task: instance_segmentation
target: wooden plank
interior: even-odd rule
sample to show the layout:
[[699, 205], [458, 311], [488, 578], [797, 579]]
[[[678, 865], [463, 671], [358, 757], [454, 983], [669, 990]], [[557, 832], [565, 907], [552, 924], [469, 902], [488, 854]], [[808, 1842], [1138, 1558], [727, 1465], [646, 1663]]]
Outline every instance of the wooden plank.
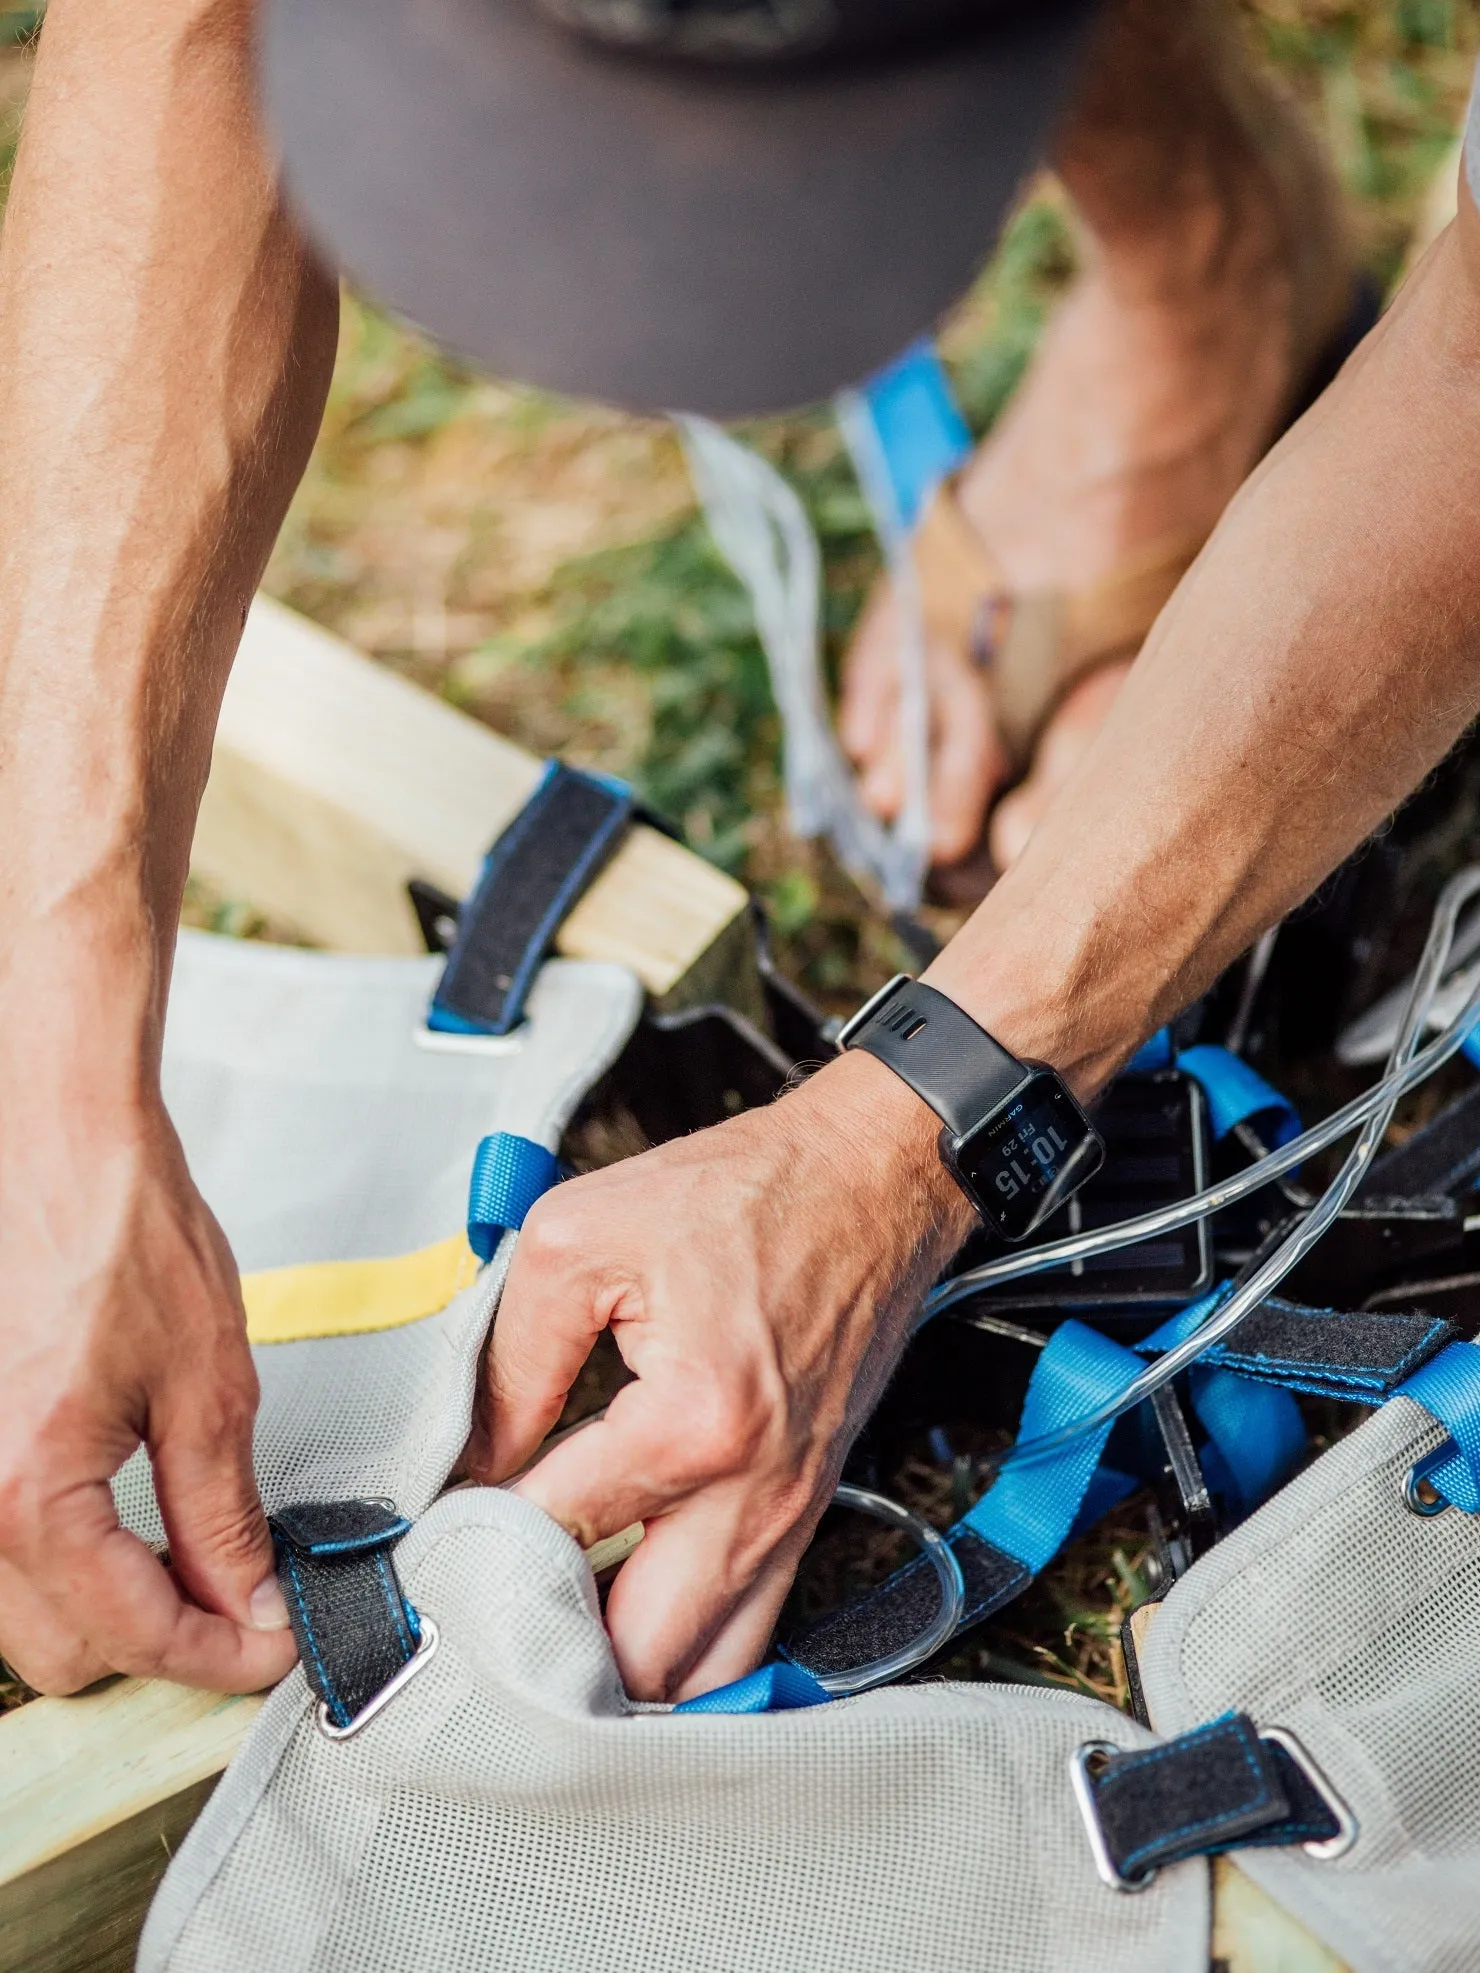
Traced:
[[139, 1934], [154, 1894], [173, 1853], [217, 1784], [213, 1775], [35, 1869], [0, 1896], [0, 1973], [129, 1973], [134, 1966]]
[[[543, 768], [534, 757], [280, 604], [259, 596], [250, 612], [224, 705], [192, 855], [193, 868], [215, 888], [332, 949], [410, 954], [422, 948], [404, 885], [416, 875], [460, 897], [470, 890], [488, 846], [524, 804]], [[743, 886], [658, 832], [638, 824], [563, 925], [556, 948], [566, 956], [612, 960], [633, 968], [653, 996], [673, 1006], [714, 991], [718, 974], [735, 964], [748, 901]]]

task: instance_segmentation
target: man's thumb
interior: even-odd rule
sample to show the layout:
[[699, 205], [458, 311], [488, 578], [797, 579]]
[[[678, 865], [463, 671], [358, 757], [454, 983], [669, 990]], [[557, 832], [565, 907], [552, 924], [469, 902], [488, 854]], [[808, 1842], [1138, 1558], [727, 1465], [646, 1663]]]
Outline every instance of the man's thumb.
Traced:
[[202, 1410], [216, 1410], [219, 1429], [204, 1432], [194, 1420], [177, 1414], [150, 1447], [156, 1490], [169, 1544], [171, 1566], [182, 1587], [195, 1603], [255, 1631], [286, 1628], [287, 1609], [275, 1575], [273, 1544], [257, 1489], [252, 1463], [252, 1409], [244, 1406], [222, 1425], [219, 1405]]

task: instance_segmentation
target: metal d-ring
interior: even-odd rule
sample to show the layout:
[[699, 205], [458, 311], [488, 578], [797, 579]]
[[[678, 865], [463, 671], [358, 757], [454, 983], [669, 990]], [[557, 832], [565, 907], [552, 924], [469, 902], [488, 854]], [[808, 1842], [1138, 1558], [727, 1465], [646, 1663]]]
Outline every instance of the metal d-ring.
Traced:
[[930, 1624], [900, 1650], [837, 1673], [818, 1672], [811, 1674], [830, 1697], [847, 1696], [889, 1681], [931, 1658], [958, 1629], [965, 1601], [965, 1586], [958, 1558], [937, 1530], [898, 1503], [881, 1494], [849, 1484], [840, 1484], [835, 1491], [832, 1504], [854, 1509], [910, 1533], [937, 1574], [941, 1592], [940, 1606]]
[[1099, 1815], [1095, 1792], [1094, 1777], [1097, 1766], [1123, 1751], [1114, 1743], [1104, 1740], [1093, 1740], [1080, 1745], [1070, 1758], [1071, 1786], [1085, 1829], [1096, 1871], [1102, 1882], [1121, 1894], [1141, 1893], [1153, 1883], [1158, 1873], [1157, 1867], [1150, 1867], [1135, 1876], [1126, 1875], [1118, 1867], [1110, 1851]]
[[424, 1613], [419, 1613], [420, 1634], [416, 1651], [348, 1723], [340, 1727], [331, 1720], [326, 1702], [320, 1700], [314, 1717], [318, 1728], [329, 1740], [342, 1741], [355, 1735], [374, 1717], [423, 1669], [436, 1650], [440, 1637], [436, 1623]]
[[1265, 1726], [1258, 1729], [1259, 1738], [1280, 1747], [1303, 1774], [1307, 1782], [1322, 1801], [1338, 1825], [1332, 1837], [1307, 1840], [1298, 1846], [1307, 1855], [1318, 1860], [1333, 1860], [1346, 1854], [1356, 1841], [1359, 1831], [1358, 1820], [1304, 1746], [1292, 1732], [1279, 1726]]

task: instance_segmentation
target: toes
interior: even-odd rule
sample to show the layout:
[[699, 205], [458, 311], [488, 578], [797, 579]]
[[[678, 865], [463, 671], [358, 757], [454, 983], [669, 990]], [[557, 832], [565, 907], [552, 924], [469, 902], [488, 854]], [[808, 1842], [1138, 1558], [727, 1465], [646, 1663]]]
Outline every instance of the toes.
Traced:
[[1070, 692], [1049, 723], [1040, 739], [1030, 772], [1022, 783], [998, 803], [989, 827], [989, 845], [995, 867], [1004, 871], [1020, 856], [1055, 795], [1072, 776], [1095, 739], [1129, 671], [1128, 661], [1102, 667]]
[[1006, 774], [1006, 761], [980, 673], [957, 653], [943, 653], [931, 669], [932, 749], [931, 775], [932, 855], [937, 864], [951, 865], [965, 858], [978, 846], [990, 801]]
[[892, 591], [885, 581], [876, 585], [857, 625], [844, 660], [841, 702], [838, 725], [840, 739], [847, 753], [866, 774], [891, 749], [897, 714], [898, 686], [897, 651], [898, 626]]

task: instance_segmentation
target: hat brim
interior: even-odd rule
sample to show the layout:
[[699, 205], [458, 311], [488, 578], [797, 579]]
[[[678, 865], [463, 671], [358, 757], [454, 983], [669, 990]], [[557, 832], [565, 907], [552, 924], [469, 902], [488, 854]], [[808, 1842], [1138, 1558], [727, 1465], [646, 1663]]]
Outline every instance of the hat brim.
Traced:
[[728, 417], [808, 403], [866, 375], [930, 325], [970, 284], [1025, 174], [1040, 157], [1075, 70], [1094, 0], [1047, 0], [962, 42], [905, 52], [884, 63], [756, 74], [645, 62], [605, 51], [549, 23], [529, 0], [270, 0], [263, 28], [264, 103], [292, 196], [311, 233], [372, 294], [490, 372], [639, 409], [679, 408]]

